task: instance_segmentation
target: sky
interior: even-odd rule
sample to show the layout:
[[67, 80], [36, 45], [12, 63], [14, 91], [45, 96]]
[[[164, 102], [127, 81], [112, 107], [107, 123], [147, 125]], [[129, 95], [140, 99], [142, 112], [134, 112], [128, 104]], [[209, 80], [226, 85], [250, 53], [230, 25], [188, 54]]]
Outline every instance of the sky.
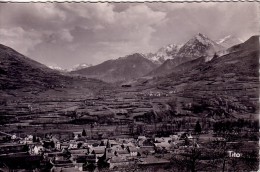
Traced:
[[220, 39], [228, 35], [232, 35], [246, 41], [250, 36], [259, 34], [259, 5], [255, 2], [205, 2], [203, 3], [17, 3], [0, 3], [0, 43], [10, 47], [27, 56], [35, 60], [48, 66], [56, 66], [65, 69], [69, 69], [78, 64], [85, 63], [95, 65], [110, 59], [114, 59], [138, 52], [143, 53], [155, 52], [162, 47], [172, 43], [179, 44], [183, 44], [195, 35], [199, 33], [206, 35], [213, 40]]

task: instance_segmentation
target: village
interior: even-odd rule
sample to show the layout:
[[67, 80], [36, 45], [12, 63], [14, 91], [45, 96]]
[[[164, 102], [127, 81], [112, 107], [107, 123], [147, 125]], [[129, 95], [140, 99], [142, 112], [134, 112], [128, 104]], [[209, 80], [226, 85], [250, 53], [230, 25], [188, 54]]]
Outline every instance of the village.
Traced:
[[[91, 171], [97, 168], [101, 168], [115, 169], [129, 167], [129, 165], [147, 166], [152, 165], [166, 165], [170, 163], [171, 156], [182, 152], [186, 149], [195, 147], [199, 149], [199, 144], [196, 143], [196, 138], [190, 134], [183, 132], [179, 132], [178, 134], [167, 137], [161, 137], [149, 138], [145, 136], [139, 136], [136, 138], [127, 137], [129, 138], [105, 139], [96, 140], [90, 139], [85, 130], [81, 132], [73, 132], [74, 138], [71, 140], [59, 140], [51, 134], [46, 135], [44, 139], [36, 136], [28, 135], [24, 138], [17, 137], [16, 135], [9, 135], [6, 133], [0, 133], [5, 136], [0, 145], [0, 158], [2, 162], [2, 168], [22, 168], [44, 168], [51, 167], [50, 171]], [[26, 163], [17, 163], [20, 161], [26, 160]]]
[[[61, 137], [55, 134], [49, 133], [43, 136], [31, 135], [31, 134], [20, 136], [16, 134], [9, 134], [5, 132], [0, 132], [0, 166], [2, 171], [6, 171], [10, 170], [17, 171], [22, 170], [33, 171], [43, 171], [45, 170], [54, 172], [75, 171], [110, 171], [137, 170], [148, 169], [165, 168], [169, 170], [169, 168], [178, 169], [181, 164], [184, 171], [189, 171], [191, 163], [199, 163], [201, 167], [208, 168], [206, 167], [222, 168], [222, 161], [212, 161], [212, 156], [218, 155], [218, 159], [222, 157], [226, 164], [231, 163], [229, 168], [237, 167], [237, 165], [232, 164], [233, 160], [240, 158], [243, 163], [254, 160], [256, 160], [255, 153], [252, 154], [253, 149], [257, 147], [257, 138], [244, 138], [244, 143], [233, 140], [226, 137], [214, 134], [220, 132], [215, 126], [214, 132], [211, 130], [203, 132], [199, 122], [197, 122], [194, 128], [189, 130], [176, 132], [167, 136], [151, 135], [142, 130], [142, 135], [120, 134], [112, 136], [99, 135], [84, 129], [80, 131], [72, 132], [70, 136], [66, 137]], [[234, 136], [239, 134], [236, 132], [245, 133], [245, 131], [233, 131]]]

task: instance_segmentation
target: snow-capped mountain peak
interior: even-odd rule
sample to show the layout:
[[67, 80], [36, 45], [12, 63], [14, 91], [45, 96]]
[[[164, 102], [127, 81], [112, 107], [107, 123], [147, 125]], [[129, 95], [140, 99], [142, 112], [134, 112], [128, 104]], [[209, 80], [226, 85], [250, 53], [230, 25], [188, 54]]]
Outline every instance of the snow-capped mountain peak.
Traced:
[[61, 71], [65, 70], [64, 69], [58, 66], [54, 66], [50, 65], [48, 67], [51, 69]]
[[71, 71], [69, 72], [78, 70], [82, 69], [87, 68], [92, 66], [92, 64], [82, 63], [77, 65], [75, 65], [72, 69], [68, 70]]
[[191, 38], [180, 50], [179, 49], [178, 56], [183, 57], [191, 57], [191, 59], [194, 59], [201, 56], [213, 55], [216, 52], [222, 49], [223, 47], [210, 39], [206, 36], [200, 33]]
[[203, 44], [203, 45], [207, 45], [216, 44], [215, 42], [209, 39], [206, 35], [199, 33], [197, 35], [192, 38], [189, 42], [191, 43], [195, 43], [193, 42], [197, 41]]
[[174, 58], [174, 57], [178, 52], [181, 46], [181, 45], [172, 44], [168, 44], [167, 46], [160, 48], [157, 52], [153, 53], [151, 53], [145, 54], [145, 57], [149, 60], [150, 60], [155, 63], [157, 64], [161, 64], [167, 60], [170, 59]]

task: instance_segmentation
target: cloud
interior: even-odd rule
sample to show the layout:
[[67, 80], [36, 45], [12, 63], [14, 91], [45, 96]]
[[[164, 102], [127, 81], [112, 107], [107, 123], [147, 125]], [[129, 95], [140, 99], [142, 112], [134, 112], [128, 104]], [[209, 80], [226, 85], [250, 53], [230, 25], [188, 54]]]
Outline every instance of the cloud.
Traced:
[[31, 30], [28, 32], [27, 32], [23, 29], [20, 27], [14, 27], [16, 28], [4, 29], [5, 28], [0, 28], [0, 42], [5, 45], [9, 46], [16, 49], [18, 51], [22, 53], [27, 55], [30, 48], [32, 48], [36, 45], [41, 42], [41, 35], [36, 32], [35, 30]]
[[66, 15], [63, 11], [59, 10], [56, 6], [56, 4], [50, 3], [26, 3], [22, 4], [18, 3], [8, 3], [4, 4], [0, 4], [1, 21], [1, 25], [7, 27], [14, 27], [18, 26], [26, 30], [29, 29], [33, 29], [41, 31], [43, 30], [47, 30], [50, 28], [54, 29], [52, 28], [58, 29], [66, 19]]
[[127, 9], [126, 10], [119, 13], [117, 13], [116, 18], [117, 18], [116, 22], [120, 22], [120, 25], [126, 26], [138, 24], [139, 25], [153, 25], [160, 24], [161, 21], [166, 17], [166, 13], [164, 12], [158, 11], [154, 11], [146, 5], [144, 4], [139, 4], [141, 5], [137, 5], [131, 6]]
[[100, 23], [112, 23], [114, 20], [114, 16], [115, 14], [113, 10], [114, 9], [114, 5], [107, 3], [101, 3], [97, 4], [93, 3], [85, 3], [81, 4], [77, 3], [66, 3], [58, 5], [57, 4], [57, 8], [66, 12], [68, 18], [70, 18], [70, 20], [77, 20], [77, 18], [81, 17], [81, 18], [89, 20], [95, 20]]
[[259, 9], [257, 3], [234, 3], [140, 3], [126, 3], [122, 4], [110, 3], [36, 3], [18, 4], [12, 3], [8, 4], [0, 4], [0, 42], [12, 47], [34, 59], [48, 65], [56, 64], [64, 68], [69, 68], [79, 63], [87, 63], [96, 64], [109, 59], [124, 56], [136, 52], [154, 52], [162, 46], [172, 43], [183, 43], [196, 33], [201, 32], [213, 39], [217, 39], [232, 34], [245, 40], [253, 34], [258, 33], [259, 19], [257, 15]]
[[[179, 4], [169, 3], [159, 5], [153, 4], [149, 5], [152, 9], [157, 10], [167, 11], [167, 18], [166, 22], [162, 25], [156, 28], [157, 31], [153, 34], [153, 42], [168, 42], [183, 43], [199, 32], [204, 33], [212, 39], [218, 39], [223, 37], [227, 35], [233, 35], [239, 37], [243, 39], [247, 39], [251, 36], [255, 34], [259, 33], [259, 21], [257, 18], [257, 14], [259, 13], [258, 4], [256, 3], [239, 2], [233, 3], [213, 3], [183, 3]], [[171, 33], [171, 36], [168, 34]]]
[[70, 32], [70, 31], [66, 29], [63, 29], [57, 32], [57, 36], [63, 41], [68, 42], [72, 42], [73, 41], [73, 37]]

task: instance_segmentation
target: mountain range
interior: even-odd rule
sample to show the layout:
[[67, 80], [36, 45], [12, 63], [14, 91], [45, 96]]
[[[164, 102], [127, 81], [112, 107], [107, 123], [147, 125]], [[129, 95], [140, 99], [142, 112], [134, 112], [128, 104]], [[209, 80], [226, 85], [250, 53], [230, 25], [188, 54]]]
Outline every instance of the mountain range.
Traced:
[[169, 58], [160, 65], [152, 61], [145, 54], [137, 53], [113, 60], [109, 60], [95, 66], [92, 66], [66, 73], [61, 73], [31, 59], [4, 45], [0, 45], [0, 88], [1, 100], [11, 96], [15, 99], [30, 95], [46, 96], [46, 97], [59, 95], [58, 99], [62, 99], [62, 97], [67, 95], [85, 96], [104, 89], [102, 88], [114, 88], [114, 84], [109, 84], [105, 82], [118, 83], [133, 81], [133, 87], [138, 88], [139, 92], [143, 92], [149, 90], [165, 91], [174, 93], [175, 100], [171, 100], [167, 103], [171, 105], [175, 101], [179, 102], [179, 109], [184, 109], [192, 112], [192, 114], [202, 114], [208, 116], [236, 117], [250, 113], [254, 113], [259, 109], [258, 105], [259, 85], [259, 36], [253, 36], [246, 41], [242, 43], [226, 48], [209, 39], [208, 37], [202, 34], [198, 34], [185, 43], [181, 48], [177, 48], [178, 46], [172, 45], [158, 51], [166, 51]]
[[100, 79], [107, 82], [126, 82], [140, 77], [146, 74], [154, 69], [158, 66], [149, 60], [144, 57], [145, 56], [139, 53], [135, 53], [135, 54], [130, 55], [113, 60], [109, 60], [102, 63], [98, 65], [70, 72], [72, 73], [70, 74], [77, 74], [86, 76], [90, 78], [95, 78]]
[[204, 35], [199, 33], [199, 34], [190, 39], [188, 42], [186, 42], [172, 58], [167, 60], [160, 66], [154, 70], [149, 73], [148, 76], [163, 76], [163, 75], [171, 73], [171, 70], [177, 66], [183, 63], [202, 57], [213, 57], [215, 53], [219, 51], [224, 49], [222, 46], [211, 40], [207, 37]]
[[91, 78], [95, 78], [100, 79], [107, 82], [126, 82], [130, 80], [136, 79], [143, 76], [160, 76], [169, 73], [171, 69], [178, 65], [187, 61], [193, 60], [202, 56], [209, 56], [213, 57], [214, 53], [224, 49], [224, 47], [211, 40], [206, 36], [200, 33], [191, 38], [186, 44], [182, 45], [170, 44], [165, 47], [161, 48], [155, 53], [142, 54], [138, 53], [114, 60], [109, 60], [102, 63], [98, 65], [72, 71], [71, 74], [77, 74]]

